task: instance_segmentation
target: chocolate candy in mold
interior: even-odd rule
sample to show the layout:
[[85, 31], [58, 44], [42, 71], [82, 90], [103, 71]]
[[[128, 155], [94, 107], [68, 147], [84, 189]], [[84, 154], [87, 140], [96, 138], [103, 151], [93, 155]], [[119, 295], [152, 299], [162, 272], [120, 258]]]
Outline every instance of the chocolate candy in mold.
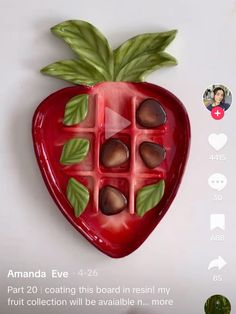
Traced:
[[154, 99], [149, 98], [143, 101], [139, 106], [136, 112], [136, 119], [139, 125], [146, 128], [154, 128], [164, 124], [166, 121], [166, 114], [159, 102]]
[[164, 147], [156, 143], [152, 142], [145, 141], [141, 143], [139, 147], [139, 152], [142, 159], [145, 164], [148, 168], [152, 169], [156, 167], [161, 164], [161, 162], [165, 159], [166, 155], [166, 152]]
[[127, 200], [125, 196], [117, 189], [112, 186], [108, 185], [103, 187], [100, 191], [99, 198], [99, 203], [100, 209], [104, 215], [114, 215], [119, 213], [124, 210], [127, 206]]
[[113, 138], [111, 138], [104, 142], [101, 148], [100, 159], [104, 167], [109, 167], [107, 168], [113, 167], [117, 167], [125, 163], [129, 158], [129, 150], [127, 146], [121, 140]]

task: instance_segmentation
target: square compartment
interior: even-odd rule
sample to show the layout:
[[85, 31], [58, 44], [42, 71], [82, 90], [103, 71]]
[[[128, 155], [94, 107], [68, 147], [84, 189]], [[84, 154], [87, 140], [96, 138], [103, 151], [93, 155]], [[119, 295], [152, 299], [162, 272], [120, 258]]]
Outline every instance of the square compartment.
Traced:
[[[165, 112], [166, 116], [166, 121], [165, 123], [160, 125], [160, 126], [150, 128], [140, 125], [136, 119], [136, 113], [138, 109], [142, 102], [148, 99], [153, 97], [144, 97], [146, 98], [141, 97], [137, 97], [135, 103], [135, 110], [134, 115], [135, 115], [134, 119], [136, 127], [136, 128], [144, 130], [154, 130], [155, 132], [159, 132], [163, 134], [165, 132], [166, 128], [166, 124], [168, 120], [168, 117], [167, 112]], [[157, 100], [154, 98], [153, 98], [153, 99]]]
[[[167, 157], [168, 151], [163, 143], [163, 137], [155, 134], [155, 131], [153, 131], [147, 134], [143, 134], [137, 137], [136, 141], [135, 156], [135, 173], [139, 174], [156, 174], [163, 170], [161, 169], [166, 169], [167, 165]], [[141, 156], [139, 150], [139, 146], [144, 142], [151, 142], [163, 146], [166, 152], [166, 155], [164, 160], [156, 167], [152, 169], [148, 168], [146, 164], [144, 162]]]
[[111, 90], [111, 84], [106, 84], [100, 85], [100, 94], [98, 95], [99, 109], [99, 117], [100, 125], [104, 128], [106, 123], [108, 123], [108, 128], [110, 125], [112, 129], [115, 126], [119, 128], [124, 122], [127, 122], [127, 129], [131, 124], [132, 120], [133, 102], [132, 91], [128, 92], [128, 86], [126, 85], [124, 90], [124, 83], [114, 82], [115, 88]]
[[158, 178], [157, 174], [155, 178], [138, 178], [135, 180], [134, 195], [134, 210], [136, 213], [136, 202], [137, 194], [139, 191], [141, 189], [149, 185], [155, 184], [159, 182], [163, 177], [161, 173], [159, 177]]
[[[127, 206], [126, 210], [128, 210], [129, 206], [129, 182], [128, 180], [124, 178], [108, 177], [102, 177], [100, 180], [99, 184], [99, 188], [98, 197], [99, 199], [99, 194], [101, 189], [106, 186], [111, 186], [117, 189], [118, 190], [126, 197], [127, 201]], [[98, 199], [98, 203], [99, 205], [99, 201]]]
[[[58, 163], [60, 163], [60, 167], [63, 169], [61, 170], [67, 174], [74, 175], [80, 174], [83, 175], [88, 175], [94, 168], [94, 157], [95, 153], [94, 144], [94, 134], [92, 133], [79, 132], [76, 136], [68, 138], [64, 143], [60, 145], [56, 151], [57, 157], [56, 155], [55, 160], [58, 160]], [[62, 153], [63, 147], [66, 142], [75, 138], [88, 139], [90, 143], [89, 150], [89, 151], [85, 159], [78, 163], [69, 165], [65, 165], [61, 164], [60, 162], [60, 158]]]
[[69, 126], [63, 125], [62, 124], [63, 130], [63, 131], [74, 132], [82, 131], [83, 133], [83, 129], [94, 129], [95, 127], [95, 118], [97, 115], [98, 108], [97, 99], [96, 95], [89, 95], [88, 102], [88, 111], [87, 115], [83, 121], [82, 121], [78, 124]]
[[121, 141], [128, 147], [129, 153], [129, 157], [127, 161], [119, 166], [115, 167], [106, 167], [102, 164], [101, 159], [101, 153], [103, 144], [108, 140], [105, 139], [105, 135], [103, 132], [100, 137], [99, 157], [99, 167], [101, 172], [104, 173], [113, 173], [115, 177], [116, 172], [117, 173], [121, 173], [128, 172], [130, 168], [130, 160], [132, 152], [131, 153], [130, 136], [127, 134], [120, 133], [113, 137], [110, 138], [113, 139], [117, 139]]
[[[93, 177], [89, 176], [85, 176], [75, 175], [72, 177], [77, 181], [85, 186], [89, 191], [89, 200], [88, 204], [85, 209], [83, 214], [86, 213], [93, 211], [94, 207], [94, 181]], [[74, 217], [74, 219], [80, 219], [75, 217]], [[66, 188], [67, 184], [65, 187], [65, 192], [66, 190]], [[65, 193], [66, 195], [66, 192]]]

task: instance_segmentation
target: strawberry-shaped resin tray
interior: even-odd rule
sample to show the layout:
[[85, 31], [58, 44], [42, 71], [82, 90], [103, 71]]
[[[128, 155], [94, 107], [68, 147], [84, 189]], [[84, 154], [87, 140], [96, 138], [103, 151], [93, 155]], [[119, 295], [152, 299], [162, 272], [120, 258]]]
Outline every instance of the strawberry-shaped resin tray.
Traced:
[[132, 252], [139, 247], [164, 216], [176, 194], [182, 177], [188, 155], [190, 136], [190, 128], [187, 113], [181, 102], [170, 92], [153, 84], [142, 82], [146, 73], [161, 66], [175, 64], [175, 59], [163, 51], [175, 35], [175, 31], [140, 35], [129, 40], [112, 52], [104, 36], [89, 23], [82, 21], [66, 21], [52, 28], [53, 33], [65, 40], [80, 57], [75, 60], [59, 61], [44, 68], [42, 72], [77, 84], [77, 86], [65, 88], [52, 94], [41, 103], [35, 113], [33, 121], [33, 135], [35, 151], [40, 168], [49, 191], [62, 212], [75, 228], [100, 250], [112, 257], [122, 257]]

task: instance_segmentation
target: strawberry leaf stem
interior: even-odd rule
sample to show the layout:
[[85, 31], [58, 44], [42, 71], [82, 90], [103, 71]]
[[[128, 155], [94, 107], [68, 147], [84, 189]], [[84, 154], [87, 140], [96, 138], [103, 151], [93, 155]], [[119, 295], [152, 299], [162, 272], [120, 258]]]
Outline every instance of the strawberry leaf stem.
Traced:
[[163, 51], [170, 43], [175, 37], [177, 32], [176, 29], [168, 32], [150, 33], [142, 34], [134, 37], [124, 42], [121, 46], [114, 50], [115, 75], [117, 77], [120, 71], [137, 58], [141, 58], [148, 55], [153, 56]]
[[115, 79], [117, 81], [128, 81], [137, 82], [144, 81], [147, 74], [151, 72], [164, 66], [170, 66], [175, 65], [177, 64], [177, 60], [170, 55], [164, 52], [159, 52], [161, 53], [149, 53], [141, 55], [124, 65], [118, 73]]
[[61, 23], [51, 28], [52, 33], [66, 42], [75, 53], [76, 59], [59, 61], [48, 65], [41, 70], [42, 73], [51, 76], [68, 81], [75, 84], [93, 85], [99, 82], [110, 81], [127, 81], [140, 82], [144, 81], [147, 74], [161, 67], [176, 65], [177, 63], [176, 59], [164, 52], [165, 49], [175, 37], [177, 31], [173, 30], [168, 32], [150, 33], [142, 34], [129, 39], [116, 49], [112, 51], [107, 40], [98, 29], [91, 24], [87, 22], [79, 20], [70, 20]]
[[60, 61], [50, 64], [42, 69], [41, 68], [41, 73], [67, 81], [76, 84], [94, 85], [95, 84], [99, 82], [107, 80], [105, 78], [96, 68], [89, 64], [80, 60], [62, 60], [64, 61]]
[[113, 54], [107, 40], [98, 29], [91, 24], [87, 22], [78, 20], [70, 20], [61, 23], [51, 28], [52, 33], [58, 37], [64, 40], [72, 49], [80, 59], [89, 64], [93, 66], [101, 73], [105, 76], [106, 80], [112, 80], [113, 68]]

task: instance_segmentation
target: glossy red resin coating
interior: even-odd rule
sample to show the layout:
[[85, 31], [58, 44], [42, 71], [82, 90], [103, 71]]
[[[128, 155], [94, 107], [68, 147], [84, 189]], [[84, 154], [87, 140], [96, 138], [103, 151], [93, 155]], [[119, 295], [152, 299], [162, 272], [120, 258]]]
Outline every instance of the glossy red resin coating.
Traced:
[[[190, 126], [187, 113], [183, 105], [173, 94], [158, 86], [148, 83], [104, 82], [91, 87], [81, 86], [70, 87], [58, 91], [48, 97], [38, 106], [33, 119], [33, 140], [38, 163], [44, 179], [50, 193], [61, 211], [74, 227], [84, 235], [90, 242], [107, 255], [118, 258], [128, 255], [140, 246], [164, 216], [175, 196], [181, 181], [188, 155], [190, 140]], [[104, 168], [99, 162], [100, 146], [105, 140], [105, 108], [109, 108], [131, 122], [129, 126], [113, 136], [122, 140], [128, 145], [130, 152], [130, 160], [118, 168]], [[147, 98], [153, 98], [160, 102], [167, 116], [167, 120], [165, 124], [157, 128], [151, 129], [146, 129], [138, 125], [135, 118], [136, 110], [140, 103]], [[158, 182], [161, 178], [165, 180], [165, 192], [161, 202], [142, 217], [138, 216], [135, 212], [135, 199], [137, 190], [146, 185]], [[103, 215], [98, 207], [99, 191], [104, 185], [111, 185], [118, 188], [128, 199], [128, 207], [121, 213], [111, 216]], [[77, 165], [67, 166], [60, 165], [60, 157], [64, 143], [74, 137], [88, 138], [90, 142], [90, 149], [87, 158]], [[89, 111], [85, 120], [77, 126], [67, 126], [63, 125], [64, 112], [66, 103], [73, 97], [80, 94], [89, 94]], [[66, 189], [68, 181], [71, 176], [89, 188], [90, 200], [88, 205], [80, 217], [76, 218], [73, 210], [66, 197]], [[148, 169], [143, 162], [138, 152], [138, 146], [144, 141], [153, 141], [164, 146], [166, 150], [166, 158], [156, 169]]]

